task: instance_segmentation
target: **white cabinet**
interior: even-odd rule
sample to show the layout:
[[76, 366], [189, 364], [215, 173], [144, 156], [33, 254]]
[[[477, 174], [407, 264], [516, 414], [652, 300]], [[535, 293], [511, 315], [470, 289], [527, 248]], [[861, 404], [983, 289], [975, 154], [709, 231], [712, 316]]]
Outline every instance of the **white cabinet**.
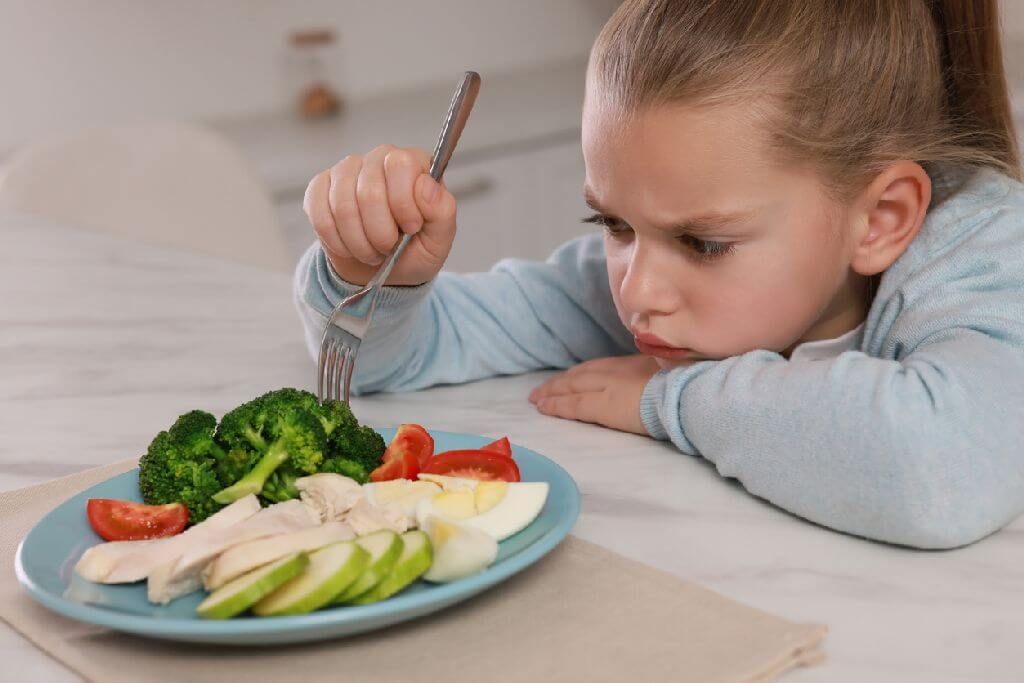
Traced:
[[490, 160], [451, 166], [446, 175], [446, 182], [458, 201], [458, 233], [446, 269], [458, 272], [485, 270], [503, 257], [543, 259], [557, 246], [593, 228], [580, 222], [586, 210], [582, 197], [584, 171], [579, 141], [571, 140], [549, 147], [535, 149]]

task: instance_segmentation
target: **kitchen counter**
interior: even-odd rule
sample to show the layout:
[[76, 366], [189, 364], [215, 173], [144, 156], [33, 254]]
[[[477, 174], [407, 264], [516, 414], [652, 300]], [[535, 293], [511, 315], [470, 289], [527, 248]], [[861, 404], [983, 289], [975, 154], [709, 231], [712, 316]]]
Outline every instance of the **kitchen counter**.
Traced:
[[[547, 375], [540, 373], [402, 395], [379, 395], [355, 399], [353, 407], [361, 420], [381, 427], [414, 420], [432, 428], [509, 437], [558, 461], [578, 481], [585, 502], [574, 534], [786, 618], [828, 624], [827, 664], [785, 676], [795, 683], [963, 682], [1010, 683], [1024, 678], [1024, 519], [968, 548], [945, 552], [918, 552], [865, 541], [815, 526], [753, 497], [701, 460], [681, 455], [666, 443], [539, 415], [525, 399], [530, 389]], [[314, 366], [303, 346], [288, 277], [206, 257], [0, 215], [0, 281], [5, 303], [0, 310], [0, 490], [20, 487], [143, 453], [151, 437], [183, 411], [199, 407], [217, 414], [265, 390], [286, 385], [313, 387]], [[0, 628], [0, 656], [22, 681], [73, 681], [78, 679], [4, 626]]]

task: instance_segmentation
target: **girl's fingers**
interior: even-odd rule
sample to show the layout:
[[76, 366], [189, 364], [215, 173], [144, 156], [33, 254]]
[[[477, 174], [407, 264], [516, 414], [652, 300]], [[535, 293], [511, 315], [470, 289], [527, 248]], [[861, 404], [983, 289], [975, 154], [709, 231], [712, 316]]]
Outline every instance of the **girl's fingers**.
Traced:
[[364, 235], [364, 230], [356, 195], [356, 184], [364, 162], [364, 158], [354, 155], [345, 158], [331, 169], [331, 177], [330, 206], [338, 229], [338, 233], [346, 251], [353, 258], [365, 264], [372, 264], [379, 255], [369, 245]]
[[530, 393], [529, 399], [531, 403], [538, 404], [546, 398], [603, 391], [609, 384], [609, 379], [602, 373], [591, 371], [580, 371], [576, 369], [585, 367], [581, 365], [571, 370], [560, 374], [536, 388]]
[[320, 242], [328, 253], [339, 258], [347, 258], [349, 255], [340, 238], [329, 198], [332, 182], [332, 174], [329, 170], [317, 174], [308, 185], [304, 197], [303, 208]]
[[384, 160], [384, 164], [388, 201], [393, 218], [405, 233], [414, 234], [421, 229], [424, 223], [424, 218], [417, 205], [414, 195], [415, 185], [418, 177], [429, 170], [429, 159], [426, 153], [417, 149], [394, 149], [387, 154]]
[[546, 415], [585, 422], [601, 423], [600, 417], [604, 399], [603, 394], [595, 393], [579, 393], [557, 396], [551, 396], [540, 400], [537, 404], [538, 411]]
[[390, 145], [383, 145], [374, 149], [366, 156], [356, 184], [356, 195], [367, 245], [374, 253], [376, 260], [368, 263], [379, 263], [395, 244], [399, 237], [399, 230], [392, 214], [388, 201], [388, 190], [384, 167], [384, 161], [387, 155], [397, 148]]
[[428, 173], [423, 173], [417, 178], [414, 189], [417, 205], [424, 218], [423, 228], [417, 232], [418, 245], [439, 270], [449, 255], [454, 240], [456, 229], [456, 200], [442, 183], [436, 183]]

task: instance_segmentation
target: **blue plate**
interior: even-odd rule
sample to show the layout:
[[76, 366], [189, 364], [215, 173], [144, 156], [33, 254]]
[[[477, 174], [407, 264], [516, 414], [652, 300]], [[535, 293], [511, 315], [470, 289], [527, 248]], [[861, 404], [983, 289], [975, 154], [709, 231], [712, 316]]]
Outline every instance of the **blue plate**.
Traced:
[[[551, 489], [541, 515], [524, 530], [500, 543], [498, 561], [480, 574], [438, 586], [420, 581], [394, 597], [376, 604], [328, 608], [308, 615], [264, 618], [246, 616], [224, 621], [201, 620], [194, 611], [205, 593], [201, 592], [179, 599], [163, 607], [147, 602], [145, 582], [128, 585], [102, 585], [84, 581], [72, 569], [85, 550], [102, 541], [89, 526], [85, 513], [87, 498], [139, 499], [136, 470], [111, 478], [73, 497], [46, 515], [21, 542], [16, 558], [16, 575], [35, 600], [57, 613], [73, 619], [118, 630], [168, 640], [246, 645], [277, 644], [322, 640], [369, 631], [425, 615], [467, 599], [521, 571], [548, 553], [569, 533], [580, 511], [580, 494], [573, 479], [558, 464], [530, 450], [513, 445], [514, 456], [520, 468], [523, 481], [547, 481]], [[479, 447], [490, 441], [482, 436], [432, 431], [438, 451]], [[388, 442], [395, 430], [379, 430]]]

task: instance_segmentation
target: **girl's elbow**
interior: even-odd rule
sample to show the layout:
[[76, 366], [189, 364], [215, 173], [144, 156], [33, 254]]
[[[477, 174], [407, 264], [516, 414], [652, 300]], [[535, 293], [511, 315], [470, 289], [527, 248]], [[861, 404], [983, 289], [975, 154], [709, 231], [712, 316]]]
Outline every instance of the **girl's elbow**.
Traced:
[[891, 539], [893, 542], [915, 548], [930, 550], [948, 550], [970, 545], [989, 535], [994, 529], [976, 524], [965, 524], [963, 520], [951, 520], [940, 517], [928, 520], [916, 519], [899, 524], [896, 532]]
[[993, 533], [1009, 519], [1009, 512], [1001, 509], [996, 496], [984, 494], [972, 486], [962, 483], [939, 480], [935, 477], [918, 479], [905, 487], [903, 496], [894, 507], [890, 531], [891, 541], [915, 548], [937, 550], [952, 549], [970, 545]]

